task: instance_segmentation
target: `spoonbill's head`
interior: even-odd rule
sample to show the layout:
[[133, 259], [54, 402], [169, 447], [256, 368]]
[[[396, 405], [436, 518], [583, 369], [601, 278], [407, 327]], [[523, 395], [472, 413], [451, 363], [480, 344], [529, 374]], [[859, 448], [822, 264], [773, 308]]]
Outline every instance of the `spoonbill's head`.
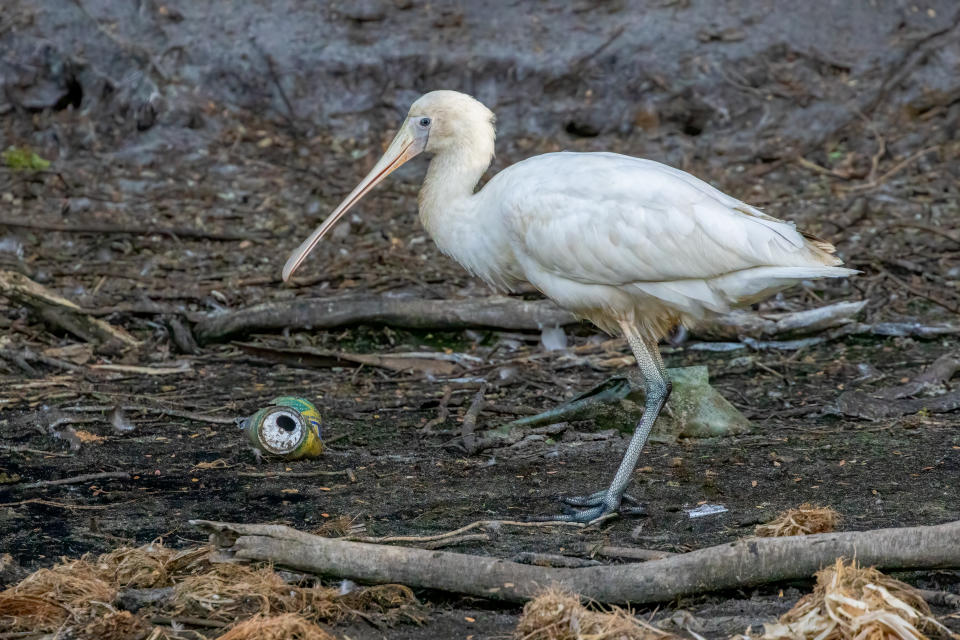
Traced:
[[423, 152], [440, 155], [464, 153], [479, 156], [488, 162], [493, 153], [494, 137], [494, 114], [480, 102], [468, 95], [454, 91], [439, 90], [425, 94], [414, 102], [389, 147], [373, 168], [354, 189], [323, 222], [290, 256], [283, 269], [282, 278], [287, 281], [321, 239], [348, 210], [385, 177], [412, 158]]

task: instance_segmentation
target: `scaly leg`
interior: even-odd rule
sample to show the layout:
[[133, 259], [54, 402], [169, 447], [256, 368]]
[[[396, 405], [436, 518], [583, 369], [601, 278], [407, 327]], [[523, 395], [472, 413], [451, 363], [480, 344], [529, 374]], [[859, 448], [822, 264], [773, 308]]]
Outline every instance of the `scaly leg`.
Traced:
[[551, 518], [551, 520], [589, 522], [601, 516], [618, 510], [640, 455], [655, 422], [670, 394], [671, 384], [666, 375], [666, 371], [656, 342], [644, 338], [634, 326], [621, 322], [621, 327], [635, 356], [642, 374], [646, 395], [644, 411], [612, 482], [606, 491], [579, 498], [571, 499], [573, 504], [587, 508]]

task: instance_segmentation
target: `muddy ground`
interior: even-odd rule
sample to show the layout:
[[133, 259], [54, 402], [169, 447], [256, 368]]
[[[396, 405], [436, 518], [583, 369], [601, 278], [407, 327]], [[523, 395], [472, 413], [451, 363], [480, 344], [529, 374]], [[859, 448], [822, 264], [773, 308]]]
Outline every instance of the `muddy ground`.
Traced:
[[[768, 7], [760, 18], [734, 3], [718, 18], [706, 18], [697, 2], [647, 6], [655, 24], [671, 18], [699, 36], [674, 69], [659, 56], [651, 64], [679, 74], [696, 67], [697, 46], [722, 69], [724, 44], [765, 70], [725, 77], [713, 68], [682, 88], [648, 70], [629, 91], [617, 83], [633, 47], [646, 51], [657, 31], [636, 25], [598, 51], [638, 7], [611, 2], [595, 21], [553, 5], [541, 16], [542, 34], [578, 33], [561, 55], [588, 70], [574, 75], [518, 46], [511, 20], [504, 39], [517, 48], [512, 75], [477, 62], [469, 82], [450, 73], [450, 62], [416, 66], [446, 49], [471, 52], [458, 37], [482, 32], [480, 10], [440, 2], [424, 20], [418, 3], [357, 3], [366, 14], [346, 17], [330, 4], [317, 26], [341, 37], [341, 58], [322, 58], [299, 31], [286, 49], [254, 60], [243, 78], [259, 83], [260, 103], [245, 83], [215, 82], [190, 70], [242, 63], [204, 58], [212, 49], [189, 6], [146, 4], [127, 22], [115, 2], [90, 3], [81, 16], [73, 3], [50, 2], [0, 15], [0, 36], [6, 44], [1, 146], [29, 147], [54, 163], [42, 171], [0, 167], [0, 268], [20, 271], [136, 337], [143, 345], [117, 354], [43, 322], [35, 311], [0, 296], [0, 548], [26, 568], [161, 537], [175, 547], [203, 543], [188, 519], [284, 523], [311, 531], [344, 514], [373, 534], [438, 534], [480, 519], [518, 519], [557, 512], [558, 496], [594, 490], [607, 483], [628, 436], [595, 433], [590, 421], [571, 424], [565, 434], [467, 456], [457, 449], [460, 423], [481, 378], [489, 383], [480, 429], [556, 405], [619, 371], [628, 349], [585, 325], [568, 326], [568, 349], [546, 352], [538, 332], [404, 330], [382, 325], [251, 335], [240, 340], [280, 348], [313, 347], [357, 353], [444, 351], [479, 357], [441, 376], [371, 367], [310, 368], [285, 365], [242, 351], [235, 342], [200, 344], [194, 354], [170, 327], [192, 327], [206, 315], [259, 303], [355, 293], [461, 300], [491, 293], [434, 248], [415, 217], [419, 162], [376, 190], [343, 228], [317, 249], [296, 284], [281, 285], [278, 271], [289, 252], [375, 162], [404, 102], [433, 83], [475, 91], [500, 113], [502, 138], [493, 170], [547, 149], [614, 150], [669, 161], [836, 244], [846, 263], [864, 272], [851, 280], [795, 288], [757, 307], [759, 311], [794, 310], [842, 300], [867, 300], [862, 321], [955, 325], [960, 307], [960, 168], [957, 20], [942, 6], [877, 9], [870, 17], [883, 42], [830, 39], [806, 23], [769, 35], [778, 15]], [[648, 513], [590, 528], [504, 529], [496, 539], [463, 545], [459, 551], [509, 558], [523, 551], [568, 553], [600, 543], [682, 552], [740, 538], [776, 513], [807, 501], [836, 507], [848, 530], [939, 523], [959, 519], [960, 430], [956, 412], [923, 411], [871, 422], [831, 411], [843, 390], [875, 390], [911, 380], [937, 358], [960, 348], [956, 331], [933, 337], [849, 336], [796, 350], [705, 352], [688, 343], [663, 348], [668, 366], [708, 365], [713, 385], [754, 422], [753, 434], [710, 441], [650, 442], [631, 487]], [[286, 393], [314, 397], [323, 414], [328, 450], [318, 461], [259, 462], [230, 421]], [[511, 633], [520, 609], [435, 593], [421, 593], [431, 612], [427, 625], [379, 629], [360, 622], [333, 631], [357, 638], [505, 637]], [[702, 633], [715, 638], [773, 619], [792, 605], [810, 582], [681, 599], [658, 608], [658, 620], [686, 609], [702, 620]], [[404, 90], [376, 85], [378, 45], [354, 81], [347, 67], [378, 35], [432, 36], [391, 63], [414, 77]], [[296, 90], [297, 81], [316, 88], [326, 82], [357, 94], [354, 116], [330, 114], [321, 94]], [[98, 89], [124, 76], [126, 64], [158, 87], [157, 95]], [[130, 478], [30, 489], [29, 482], [109, 471], [130, 472]], [[914, 584], [958, 592], [960, 573], [934, 572], [905, 576]], [[255, 478], [242, 473], [349, 469], [356, 477]], [[685, 510], [705, 502], [726, 506], [726, 513], [691, 520]], [[846, 50], [849, 62], [824, 67], [810, 51]], [[120, 404], [132, 431], [117, 431], [110, 414]], [[522, 100], [525, 85], [563, 99]], [[480, 61], [498, 57], [485, 39], [472, 50]], [[822, 29], [844, 31], [841, 4]], [[148, 408], [191, 412], [195, 419], [161, 416]], [[808, 35], [807, 55], [796, 55], [788, 44]], [[304, 9], [293, 5], [270, 20], [292, 20]], [[152, 374], [103, 364], [152, 367]], [[447, 388], [449, 417], [438, 421]]]

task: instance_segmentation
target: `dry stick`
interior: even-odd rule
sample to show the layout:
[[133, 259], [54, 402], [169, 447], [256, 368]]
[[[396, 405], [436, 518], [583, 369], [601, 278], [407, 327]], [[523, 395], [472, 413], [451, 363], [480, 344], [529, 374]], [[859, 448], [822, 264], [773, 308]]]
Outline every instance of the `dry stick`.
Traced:
[[462, 536], [429, 542], [423, 545], [423, 549], [438, 549], [444, 547], [457, 545], [468, 542], [488, 542], [492, 540], [490, 534], [468, 534]]
[[86, 483], [84, 482], [108, 479], [114, 479], [118, 478], [129, 479], [131, 475], [127, 472], [104, 472], [100, 473], [86, 474], [54, 480], [40, 481], [24, 485], [20, 488], [32, 488], [61, 485]]
[[850, 193], [867, 190], [878, 187], [888, 180], [894, 175], [916, 160], [929, 153], [938, 150], [940, 146], [932, 146], [916, 152], [900, 162], [877, 179], [864, 183], [851, 186], [839, 186], [837, 189]]
[[356, 476], [353, 469], [346, 469], [332, 471], [318, 470], [306, 472], [237, 472], [236, 475], [243, 477], [266, 478], [275, 478], [279, 477], [292, 478], [307, 478], [323, 476], [337, 476], [346, 475], [351, 482], [356, 482]]
[[75, 233], [90, 233], [140, 235], [165, 235], [198, 239], [205, 239], [223, 241], [245, 241], [262, 242], [263, 238], [247, 233], [211, 232], [198, 229], [187, 228], [131, 226], [96, 224], [69, 225], [0, 218], [0, 226], [23, 228], [36, 230]]
[[[308, 298], [262, 304], [239, 310], [213, 314], [186, 314], [195, 321], [194, 334], [197, 340], [204, 343], [219, 341], [238, 335], [287, 329], [329, 329], [358, 324], [381, 324], [395, 327], [436, 330], [474, 328], [537, 331], [546, 326], [561, 326], [579, 323], [578, 319], [549, 300], [528, 300], [499, 296], [454, 300], [434, 300], [351, 295], [328, 298]], [[781, 334], [799, 335], [814, 334], [847, 324], [864, 308], [866, 301], [837, 303], [800, 312], [760, 314], [748, 312], [736, 312], [720, 316], [694, 331], [695, 337], [703, 339], [736, 339], [740, 336], [768, 339]]]
[[63, 408], [64, 411], [73, 412], [99, 412], [112, 411], [119, 407], [123, 411], [148, 413], [181, 418], [201, 422], [216, 424], [236, 425], [238, 421], [234, 418], [211, 416], [199, 413], [180, 410], [133, 405], [83, 405]]
[[556, 583], [596, 602], [640, 604], [670, 600], [680, 596], [810, 577], [821, 568], [844, 556], [883, 570], [960, 568], [960, 520], [939, 525], [775, 538], [752, 538], [643, 563], [568, 569], [530, 566], [495, 558], [441, 551], [374, 545], [315, 536], [281, 525], [241, 524], [191, 520], [192, 524], [210, 532], [212, 541], [239, 560], [266, 561], [292, 569], [374, 584], [393, 583], [515, 602], [527, 601], [547, 586]]
[[181, 616], [175, 617], [155, 616], [150, 618], [150, 624], [169, 625], [176, 624], [199, 627], [220, 628], [227, 626], [229, 623], [204, 618], [192, 617], [185, 617]]
[[908, 222], [896, 222], [890, 224], [889, 227], [894, 228], [898, 227], [903, 228], [908, 228], [921, 230], [940, 235], [960, 245], [960, 236], [953, 233], [948, 229], [944, 229], [934, 226], [920, 224]]
[[35, 504], [71, 510], [99, 510], [112, 508], [120, 504], [130, 503], [134, 501], [127, 501], [120, 503], [116, 503], [104, 505], [81, 505], [62, 503], [54, 501], [37, 498], [8, 503], [0, 503], [0, 507], [7, 507], [20, 506], [30, 504]]
[[884, 270], [884, 275], [900, 286], [913, 294], [930, 301], [956, 314], [960, 314], [960, 307], [935, 295], [919, 289], [899, 278], [888, 271]]
[[443, 423], [449, 416], [449, 405], [452, 395], [452, 387], [446, 384], [443, 388], [444, 393], [440, 401], [438, 415], [434, 418], [428, 421], [420, 430], [421, 433], [431, 433], [434, 427]]
[[208, 315], [199, 319], [194, 328], [194, 336], [203, 344], [246, 333], [286, 329], [329, 329], [351, 324], [383, 324], [395, 327], [432, 330], [483, 327], [502, 329], [538, 330], [543, 326], [560, 326], [578, 322], [574, 316], [548, 300], [527, 301], [504, 297], [493, 297], [459, 300], [432, 300], [393, 298], [381, 296], [345, 296], [330, 298], [297, 299], [266, 303], [240, 310]]
[[497, 528], [503, 526], [514, 526], [524, 528], [552, 526], [571, 526], [577, 528], [585, 528], [587, 525], [581, 523], [556, 521], [529, 522], [521, 521], [481, 520], [469, 524], [455, 530], [440, 534], [425, 536], [393, 536], [371, 537], [345, 537], [340, 539], [352, 541], [375, 544], [397, 542], [411, 542], [418, 543], [436, 541], [458, 536], [477, 528]]
[[86, 315], [76, 304], [19, 273], [14, 271], [0, 270], [0, 295], [8, 297], [15, 302], [29, 307], [39, 314], [47, 323], [65, 330], [88, 342], [105, 344], [117, 349], [140, 345], [139, 341], [123, 329], [111, 325], [99, 319]]
[[36, 449], [17, 445], [0, 444], [0, 449], [24, 453], [31, 453], [48, 456], [59, 457], [73, 457], [75, 454]]
[[484, 405], [484, 396], [487, 386], [484, 382], [476, 393], [464, 417], [461, 428], [462, 442], [467, 455], [472, 455], [477, 452], [478, 448], [477, 438], [475, 433], [477, 419]]

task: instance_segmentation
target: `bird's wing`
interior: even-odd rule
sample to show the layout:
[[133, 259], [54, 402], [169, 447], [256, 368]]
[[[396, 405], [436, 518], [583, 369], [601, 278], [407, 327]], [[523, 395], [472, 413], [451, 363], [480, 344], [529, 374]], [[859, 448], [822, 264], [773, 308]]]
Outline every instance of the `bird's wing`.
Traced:
[[539, 156], [515, 165], [498, 176], [496, 189], [516, 256], [530, 266], [581, 283], [616, 285], [632, 283], [712, 278], [759, 266], [822, 266], [839, 262], [806, 241], [792, 224], [769, 216], [725, 194], [686, 173], [655, 162], [612, 154], [557, 153]]

